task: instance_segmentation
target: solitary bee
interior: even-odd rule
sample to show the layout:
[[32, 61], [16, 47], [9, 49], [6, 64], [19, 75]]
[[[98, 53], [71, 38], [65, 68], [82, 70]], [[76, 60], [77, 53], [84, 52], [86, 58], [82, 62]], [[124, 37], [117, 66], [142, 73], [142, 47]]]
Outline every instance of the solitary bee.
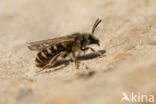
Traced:
[[39, 51], [39, 52], [36, 57], [35, 61], [35, 65], [39, 67], [42, 67], [37, 73], [42, 71], [47, 68], [50, 67], [54, 66], [57, 61], [58, 57], [62, 57], [63, 59], [69, 56], [71, 57], [74, 63], [75, 68], [78, 69], [78, 62], [77, 58], [76, 53], [77, 52], [83, 51], [84, 52], [89, 49], [95, 53], [101, 56], [104, 56], [101, 53], [96, 51], [92, 48], [86, 46], [93, 44], [97, 44], [99, 47], [99, 40], [95, 37], [94, 32], [99, 23], [103, 20], [100, 19], [97, 19], [94, 24], [92, 29], [92, 33], [74, 33], [70, 35], [63, 37], [46, 40], [39, 41], [33, 42], [28, 43], [28, 48], [33, 51]]

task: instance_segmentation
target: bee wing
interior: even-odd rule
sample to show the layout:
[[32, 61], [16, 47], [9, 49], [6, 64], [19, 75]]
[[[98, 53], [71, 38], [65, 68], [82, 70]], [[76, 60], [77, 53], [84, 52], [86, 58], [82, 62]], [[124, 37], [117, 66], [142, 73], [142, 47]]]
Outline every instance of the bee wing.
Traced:
[[69, 37], [63, 37], [51, 39], [39, 41], [26, 43], [29, 44], [28, 47], [30, 50], [35, 51], [40, 51], [49, 47], [53, 45], [55, 45], [59, 43], [71, 42], [75, 41], [75, 39], [71, 37], [67, 36]]

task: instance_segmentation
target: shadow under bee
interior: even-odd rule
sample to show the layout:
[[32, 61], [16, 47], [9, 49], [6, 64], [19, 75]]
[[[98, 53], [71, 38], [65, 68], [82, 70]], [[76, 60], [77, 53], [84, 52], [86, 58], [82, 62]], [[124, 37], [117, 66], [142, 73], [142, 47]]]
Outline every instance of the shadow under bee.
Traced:
[[[83, 55], [78, 57], [78, 60], [88, 60], [93, 59], [98, 57], [100, 56], [94, 53], [89, 53], [91, 54]], [[106, 53], [106, 50], [99, 50], [98, 52], [102, 53], [102, 54]]]
[[[72, 62], [72, 60], [70, 59], [66, 60], [58, 60], [54, 66], [50, 67], [50, 69], [51, 67], [56, 69], [46, 71], [47, 73], [57, 71], [65, 67], [70, 63], [68, 62]], [[79, 56], [78, 59], [80, 61], [93, 59], [98, 57], [100, 56], [94, 53], [88, 53], [90, 54]], [[106, 52], [106, 50], [99, 50], [98, 52], [102, 53], [103, 54], [107, 53]], [[61, 68], [54, 68], [56, 67], [63, 65], [64, 63], [64, 66], [60, 67]]]

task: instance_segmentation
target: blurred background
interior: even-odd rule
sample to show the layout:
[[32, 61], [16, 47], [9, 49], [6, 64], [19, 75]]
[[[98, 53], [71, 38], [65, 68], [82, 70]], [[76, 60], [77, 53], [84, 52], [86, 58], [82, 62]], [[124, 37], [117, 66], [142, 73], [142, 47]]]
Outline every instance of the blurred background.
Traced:
[[[121, 104], [134, 103], [138, 104], [139, 98], [134, 101], [122, 101], [124, 91], [130, 99], [133, 92], [136, 96], [147, 95], [147, 102], [144, 98], [142, 103], [149, 103], [150, 95], [156, 96], [156, 53], [156, 0], [0, 0], [0, 58], [0, 104], [106, 104]], [[76, 71], [71, 61], [68, 66], [59, 70], [55, 70], [55, 68], [46, 69], [49, 71], [38, 74], [34, 73], [39, 69], [34, 64], [34, 60], [37, 53], [28, 50], [26, 43], [27, 42], [49, 39], [68, 35], [77, 32], [90, 32], [94, 23], [97, 18], [101, 18], [103, 20], [95, 32], [96, 37], [100, 39], [100, 47], [92, 46], [95, 50], [106, 51], [105, 56], [101, 58], [97, 57], [89, 51], [88, 51], [86, 55], [80, 59], [80, 69]]]

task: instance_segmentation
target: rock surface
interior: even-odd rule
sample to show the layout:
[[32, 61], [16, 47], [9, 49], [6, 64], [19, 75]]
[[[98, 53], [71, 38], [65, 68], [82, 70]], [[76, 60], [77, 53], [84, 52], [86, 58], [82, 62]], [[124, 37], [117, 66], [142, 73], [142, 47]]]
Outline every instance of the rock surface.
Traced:
[[[127, 104], [129, 101], [121, 101], [124, 92], [129, 96], [133, 92], [137, 95], [152, 95], [156, 96], [156, 20], [156, 0], [0, 0], [0, 51], [1, 55], [0, 68], [0, 104], [122, 104], [120, 103]], [[39, 74], [34, 73], [40, 69], [34, 65], [35, 52], [28, 50], [26, 42], [35, 41], [63, 36], [76, 32], [90, 32], [93, 24], [97, 18], [101, 18], [103, 20], [94, 34], [100, 39], [100, 47], [92, 46], [95, 50], [105, 51], [105, 57], [100, 58], [88, 51], [85, 56], [80, 56], [80, 66], [79, 70], [75, 70], [72, 62], [68, 61], [70, 63], [66, 67], [59, 70], [57, 68], [51, 68], [46, 71]], [[60, 66], [64, 64], [63, 62]]]

